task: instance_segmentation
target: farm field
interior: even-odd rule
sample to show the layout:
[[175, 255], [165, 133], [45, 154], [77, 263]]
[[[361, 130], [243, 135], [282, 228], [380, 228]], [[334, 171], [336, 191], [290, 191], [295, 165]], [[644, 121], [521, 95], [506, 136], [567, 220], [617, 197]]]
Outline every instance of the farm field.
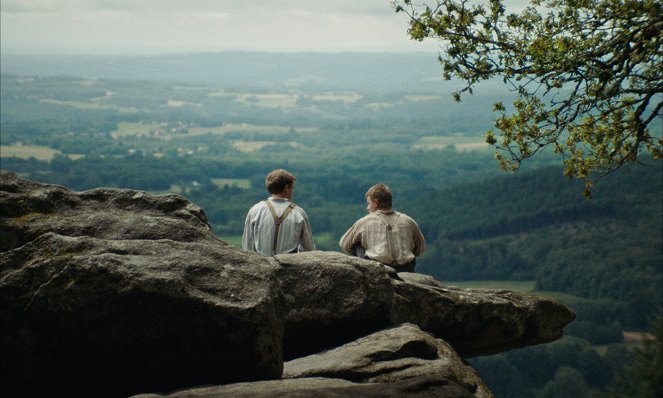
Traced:
[[225, 186], [229, 186], [230, 187], [235, 186], [239, 188], [247, 189], [250, 188], [250, 179], [234, 178], [210, 178], [211, 182], [217, 187], [222, 188]]
[[[41, 161], [51, 161], [56, 154], [60, 154], [60, 151], [58, 150], [43, 146], [31, 145], [11, 145], [9, 146], [0, 146], [0, 157], [5, 158], [14, 158], [27, 159], [34, 158]], [[80, 156], [72, 155], [71, 159], [80, 158]]]
[[487, 150], [489, 147], [482, 137], [478, 136], [467, 137], [463, 134], [453, 134], [455, 135], [443, 136], [424, 136], [419, 138], [416, 142], [411, 145], [412, 149], [431, 150], [442, 150], [447, 148], [453, 146], [457, 152], [478, 151]]

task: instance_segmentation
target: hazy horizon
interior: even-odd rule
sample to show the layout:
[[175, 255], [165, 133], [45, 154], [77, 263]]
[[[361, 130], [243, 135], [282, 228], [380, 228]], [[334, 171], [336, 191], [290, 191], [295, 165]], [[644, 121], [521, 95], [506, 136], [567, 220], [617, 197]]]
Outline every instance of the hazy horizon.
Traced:
[[390, 0], [342, 0], [331, 2], [312, 2], [300, 0], [239, 2], [227, 0], [202, 0], [194, 2], [163, 1], [87, 0], [67, 0], [55, 2], [40, 0], [2, 0], [1, 15], [2, 52], [15, 54], [130, 55], [213, 52], [240, 50], [263, 52], [429, 52], [436, 45], [412, 41], [407, 35], [407, 16], [395, 12]]

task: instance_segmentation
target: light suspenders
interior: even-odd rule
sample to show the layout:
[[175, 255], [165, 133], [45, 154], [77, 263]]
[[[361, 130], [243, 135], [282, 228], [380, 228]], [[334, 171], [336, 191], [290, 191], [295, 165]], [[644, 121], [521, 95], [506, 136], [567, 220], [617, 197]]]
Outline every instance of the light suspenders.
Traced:
[[272, 204], [269, 200], [264, 200], [271, 213], [273, 217], [275, 224], [275, 229], [272, 248], [272, 253], [277, 254], [276, 250], [277, 246], [280, 227], [282, 223], [290, 213], [292, 209], [297, 205], [291, 201], [279, 218]]
[[[396, 250], [393, 239], [393, 225], [388, 221], [386, 216], [382, 213], [375, 213], [382, 222], [386, 224], [386, 228], [385, 232], [390, 252], [389, 254], [392, 260], [392, 264], [396, 264]], [[400, 216], [399, 213], [394, 221], [394, 226]]]

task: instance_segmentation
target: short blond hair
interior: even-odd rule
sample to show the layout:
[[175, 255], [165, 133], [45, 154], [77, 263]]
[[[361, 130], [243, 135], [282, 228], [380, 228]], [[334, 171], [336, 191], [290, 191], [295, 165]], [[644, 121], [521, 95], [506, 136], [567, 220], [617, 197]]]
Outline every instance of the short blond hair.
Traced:
[[294, 175], [283, 169], [277, 169], [270, 172], [267, 176], [265, 182], [267, 190], [271, 194], [277, 194], [283, 192], [287, 186], [292, 186], [296, 179]]
[[392, 194], [390, 189], [387, 185], [379, 183], [375, 185], [368, 189], [365, 195], [366, 197], [372, 200], [376, 200], [378, 203], [377, 209], [388, 210], [392, 208]]

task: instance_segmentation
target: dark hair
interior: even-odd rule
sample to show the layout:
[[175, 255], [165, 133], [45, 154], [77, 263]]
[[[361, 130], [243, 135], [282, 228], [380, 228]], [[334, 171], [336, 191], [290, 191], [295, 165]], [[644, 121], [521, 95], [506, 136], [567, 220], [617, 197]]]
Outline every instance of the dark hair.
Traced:
[[383, 184], [377, 184], [368, 189], [365, 195], [366, 197], [372, 200], [377, 200], [378, 204], [378, 209], [387, 210], [392, 209], [392, 195], [391, 191], [389, 187]]
[[277, 169], [270, 172], [267, 176], [265, 182], [267, 190], [271, 194], [277, 194], [283, 192], [287, 186], [292, 186], [296, 179], [292, 174], [287, 171], [283, 169]]

